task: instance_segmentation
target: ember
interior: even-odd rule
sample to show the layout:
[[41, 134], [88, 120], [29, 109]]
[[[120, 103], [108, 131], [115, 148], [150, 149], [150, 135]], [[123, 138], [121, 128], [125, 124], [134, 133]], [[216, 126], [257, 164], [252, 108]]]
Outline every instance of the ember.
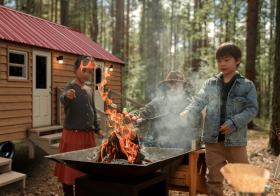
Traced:
[[[124, 124], [124, 117], [127, 113], [127, 109], [124, 108], [122, 113], [117, 113], [117, 105], [112, 102], [108, 97], [109, 89], [106, 93], [102, 91], [102, 87], [107, 83], [107, 77], [111, 76], [108, 70], [109, 66], [107, 66], [103, 69], [105, 70], [103, 74], [104, 78], [99, 85], [98, 89], [103, 100], [107, 105], [105, 113], [110, 117], [107, 120], [107, 125], [111, 130], [109, 138], [102, 144], [101, 155], [100, 162], [111, 162], [117, 159], [124, 159], [131, 163], [141, 163], [144, 157], [139, 151], [139, 144], [137, 136], [137, 132], [138, 128], [136, 127], [135, 123], [128, 124]], [[133, 119], [135, 122], [139, 118], [140, 115]], [[140, 118], [137, 122], [141, 122]]]

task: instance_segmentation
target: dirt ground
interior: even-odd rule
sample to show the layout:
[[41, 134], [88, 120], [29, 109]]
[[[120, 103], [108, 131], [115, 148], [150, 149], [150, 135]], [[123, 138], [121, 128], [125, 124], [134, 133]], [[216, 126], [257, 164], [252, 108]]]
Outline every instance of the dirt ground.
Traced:
[[[26, 138], [22, 140], [13, 141], [15, 145], [16, 150], [16, 154], [13, 160], [12, 169], [15, 171], [27, 174], [26, 185], [26, 190], [21, 190], [12, 184], [0, 188], [0, 196], [31, 196], [35, 195], [46, 196], [63, 196], [61, 184], [56, 182], [56, 177], [53, 176], [53, 173], [55, 162], [49, 160], [43, 157], [47, 155], [43, 150], [36, 146], [36, 153], [34, 161], [28, 158], [28, 143]], [[265, 168], [271, 171], [276, 157], [273, 155], [267, 152], [268, 140], [268, 136], [267, 132], [263, 132], [250, 130], [248, 134], [248, 145], [247, 149], [250, 163], [259, 167]], [[269, 196], [280, 195], [280, 180], [275, 179], [271, 176], [268, 184], [272, 186], [273, 190], [267, 195]], [[233, 196], [234, 194], [231, 188], [227, 187], [227, 183], [225, 181], [224, 186], [224, 194], [228, 196]], [[175, 191], [170, 191], [170, 196], [186, 196], [190, 194], [186, 193]]]

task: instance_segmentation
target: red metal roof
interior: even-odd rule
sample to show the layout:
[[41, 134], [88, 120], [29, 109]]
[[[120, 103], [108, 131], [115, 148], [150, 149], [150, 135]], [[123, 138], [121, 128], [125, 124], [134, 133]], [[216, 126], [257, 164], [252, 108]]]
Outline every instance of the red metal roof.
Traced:
[[90, 39], [86, 36], [80, 32], [72, 29], [31, 15], [0, 5], [0, 39], [3, 39], [17, 42], [41, 47], [61, 51], [82, 55], [91, 56], [95, 58], [118, 63], [124, 64], [123, 62]]

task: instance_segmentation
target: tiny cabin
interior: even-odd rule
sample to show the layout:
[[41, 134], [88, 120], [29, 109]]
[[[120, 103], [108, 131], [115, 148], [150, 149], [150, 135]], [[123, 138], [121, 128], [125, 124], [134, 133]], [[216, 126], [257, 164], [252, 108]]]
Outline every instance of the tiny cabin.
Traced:
[[[58, 99], [58, 89], [63, 89], [66, 83], [74, 79], [74, 63], [79, 55], [91, 56], [95, 58], [96, 62], [100, 68], [95, 70], [87, 85], [93, 89], [95, 100], [95, 104], [97, 108], [104, 111], [104, 104], [95, 85], [101, 82], [103, 76], [102, 72], [105, 65], [113, 66], [113, 70], [105, 89], [110, 89], [118, 93], [122, 94], [122, 69], [124, 63], [94, 42], [79, 31], [6, 7], [0, 5], [0, 128], [0, 142], [24, 138], [28, 138], [30, 142], [29, 149], [34, 149], [34, 143], [38, 145], [32, 135], [44, 138], [44, 141], [48, 140], [48, 145], [53, 147], [54, 151], [49, 151], [50, 154], [57, 152], [58, 146], [58, 141], [55, 145], [52, 141], [59, 140], [62, 134], [58, 132], [53, 132], [55, 136], [49, 136], [50, 131], [61, 129], [65, 118], [63, 108]], [[112, 96], [114, 102], [121, 108], [121, 97]]]

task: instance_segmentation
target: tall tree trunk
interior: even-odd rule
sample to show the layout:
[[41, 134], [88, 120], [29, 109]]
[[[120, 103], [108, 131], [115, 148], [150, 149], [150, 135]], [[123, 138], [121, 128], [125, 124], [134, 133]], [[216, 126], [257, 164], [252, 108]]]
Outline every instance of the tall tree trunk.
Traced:
[[236, 40], [235, 41], [236, 34], [236, 26], [237, 20], [236, 22], [237, 17], [238, 9], [236, 0], [234, 0], [234, 13], [233, 28], [233, 41], [235, 44]]
[[[215, 11], [214, 16], [214, 20], [213, 35], [213, 48], [216, 48], [216, 35], [215, 37], [216, 33], [216, 22], [217, 14]], [[214, 57], [212, 62], [212, 66], [215, 67], [216, 62], [216, 58]], [[214, 5], [216, 8], [216, 0], [214, 0]]]
[[219, 37], [219, 43], [220, 41], [219, 46], [224, 40], [222, 38], [223, 34], [223, 30], [224, 32], [223, 27], [223, 17], [224, 17], [221, 12], [222, 8], [223, 10], [223, 5], [221, 1], [219, 4], [219, 10], [220, 8], [219, 12], [220, 18], [220, 22]]
[[55, 0], [55, 23], [57, 23], [58, 7], [58, 0]]
[[78, 30], [78, 18], [77, 20], [78, 12], [77, 14], [78, 9], [77, 11], [78, 4], [77, 0], [75, 0], [74, 3], [74, 9], [73, 24], [73, 29]]
[[[150, 21], [151, 23], [150, 17], [151, 19], [151, 11], [150, 6], [151, 4], [149, 0], [147, 3], [146, 25], [146, 27], [145, 31], [146, 29], [145, 36], [146, 34], [145, 41], [145, 58], [146, 56], [145, 60], [150, 60], [150, 43], [151, 45], [150, 40], [151, 36], [150, 32], [151, 28], [151, 24]], [[148, 93], [147, 95], [149, 95]]]
[[97, 5], [97, 0], [94, 0], [93, 3], [93, 7], [92, 20], [93, 26], [92, 24], [91, 34], [92, 40], [97, 43], [98, 32], [99, 28], [98, 24], [97, 13], [98, 10]]
[[42, 18], [42, 0], [40, 0], [39, 3], [39, 17]]
[[99, 45], [103, 47], [103, 44], [102, 46], [103, 42], [103, 27], [104, 23], [103, 25], [104, 21], [103, 8], [103, 0], [101, 0], [100, 8], [101, 12], [101, 16], [100, 27], [100, 32], [99, 41]]
[[277, 154], [279, 154], [280, 150], [280, 142], [278, 139], [277, 135], [280, 131], [280, 103], [279, 99], [280, 95], [280, 76], [279, 78], [280, 72], [280, 1], [277, 1], [276, 14], [276, 29], [275, 34], [276, 32], [275, 47], [274, 66], [273, 87], [272, 108], [272, 114], [270, 130], [270, 140], [269, 144], [271, 149]]
[[185, 29], [183, 31], [183, 41], [184, 45], [183, 43], [184, 56], [183, 71], [186, 72], [187, 70], [187, 46], [186, 48], [187, 40], [187, 34], [186, 36], [187, 32], [186, 34], [187, 30], [185, 26]]
[[127, 5], [126, 12], [127, 10], [126, 17], [126, 39], [125, 54], [125, 60], [127, 64], [129, 60], [129, 35], [130, 19], [129, 15], [130, 11], [130, 0], [127, 0]]
[[85, 34], [87, 34], [86, 31], [86, 27], [87, 19], [86, 21], [87, 11], [87, 7], [89, 2], [85, 0], [84, 3], [84, 9], [83, 7], [84, 11], [83, 15], [84, 13], [83, 18], [83, 34], [87, 35]]
[[[200, 22], [201, 20], [200, 19], [203, 17], [199, 16], [198, 19], [199, 17], [199, 25], [200, 38], [198, 42], [198, 47], [196, 48], [202, 48], [202, 38], [203, 40], [202, 33], [202, 22]], [[202, 0], [199, 0], [198, 4], [199, 2], [199, 10], [202, 10], [203, 7]]]
[[271, 92], [271, 70], [273, 63], [273, 53], [272, 55], [274, 48], [273, 39], [274, 17], [274, 0], [271, 0], [270, 3], [270, 20], [272, 21], [270, 27], [270, 43], [271, 43], [269, 48], [268, 63], [268, 88], [267, 109], [268, 115], [270, 118], [270, 110]]
[[226, 20], [225, 29], [225, 42], [229, 42], [230, 40], [230, 36], [231, 38], [230, 33], [230, 28], [229, 13], [228, 13], [229, 11], [231, 15], [230, 8], [230, 6], [228, 1], [225, 1], [225, 5], [224, 3], [226, 11], [225, 16], [225, 22]]
[[[247, 39], [246, 43], [247, 47], [246, 54], [246, 75], [245, 73], [246, 78], [247, 78], [253, 82], [254, 82], [255, 76], [255, 64], [256, 54], [257, 38], [257, 34], [258, 14], [258, 0], [247, 0], [248, 5], [247, 10]], [[248, 123], [248, 128], [253, 128], [253, 122]]]
[[[261, 48], [260, 39], [261, 41], [261, 20], [258, 20], [257, 40], [256, 53], [256, 62], [257, 60], [256, 66], [258, 71], [256, 72], [256, 76], [259, 76], [257, 81], [255, 81], [255, 83], [257, 91], [258, 106], [259, 110], [257, 116], [257, 118], [261, 118], [262, 112], [263, 112], [262, 101], [261, 101], [263, 96], [262, 89], [263, 89], [262, 86], [263, 82], [261, 76], [262, 73], [261, 68], [260, 58]], [[260, 0], [259, 2], [258, 9], [258, 13], [261, 13], [262, 1], [264, 0]]]
[[69, 0], [60, 0], [61, 4], [60, 17], [61, 17], [60, 21], [61, 25], [68, 26], [68, 20], [69, 4]]
[[19, 4], [18, 0], [16, 0], [16, 10], [20, 9], [19, 8]]
[[174, 16], [174, 0], [170, 0], [172, 1], [171, 10], [172, 8], [171, 13], [170, 28], [170, 66], [172, 68], [168, 71], [172, 71], [173, 70], [172, 67], [172, 58], [173, 54], [172, 54], [173, 38], [173, 26], [174, 18], [173, 20]]
[[[177, 55], [177, 47], [178, 41], [179, 31], [179, 27], [178, 27], [180, 22], [179, 17], [176, 13], [174, 24], [174, 51], [173, 58], [174, 70], [177, 70], [177, 61], [176, 63]], [[175, 10], [177, 13], [177, 1], [176, 4], [176, 10]]]
[[53, 21], [53, 0], [51, 0], [51, 16], [50, 21], [54, 22]]
[[[192, 53], [191, 51], [192, 57], [192, 71], [198, 71], [198, 63], [196, 58], [197, 54], [197, 40], [198, 39], [194, 38], [192, 40]], [[194, 16], [192, 24], [193, 22], [193, 31], [194, 29], [193, 33], [196, 34], [197, 32], [197, 25], [200, 25], [198, 24], [197, 23], [197, 16], [198, 18], [197, 14], [198, 10], [199, 0], [195, 0], [194, 7], [194, 14], [193, 14]]]
[[139, 50], [141, 58], [143, 59], [144, 43], [143, 45], [144, 41], [144, 35], [143, 35], [145, 31], [145, 22], [146, 18], [145, 20], [146, 14], [146, 0], [142, 0], [143, 7], [141, 16], [140, 27], [141, 27], [140, 32], [141, 32], [140, 35], [140, 48]]
[[113, 49], [112, 53], [122, 60], [123, 60], [124, 56], [124, 51], [123, 53], [124, 45], [124, 8], [124, 0], [119, 0], [117, 4], [116, 5], [116, 31], [115, 33], [116, 35], [113, 47]]
[[[207, 42], [208, 38], [207, 27], [206, 17], [205, 15], [204, 29], [204, 42], [203, 47], [206, 49], [208, 46]], [[205, 54], [203, 55], [207, 55], [207, 50], [205, 50]]]
[[193, 32], [193, 30], [191, 30], [191, 22], [190, 15], [191, 17], [190, 11], [191, 13], [191, 7], [189, 2], [188, 5], [188, 17], [187, 15], [188, 20], [187, 18], [188, 24], [188, 31], [187, 29], [188, 34], [187, 32], [188, 36], [187, 34], [188, 40], [188, 66], [191, 66], [191, 53], [192, 49], [191, 36], [191, 32]]
[[111, 0], [110, 10], [111, 16], [111, 39], [112, 39], [111, 43], [113, 43], [111, 46], [113, 47], [114, 44], [115, 38], [115, 26], [114, 28], [115, 24], [114, 26], [115, 22], [115, 0]]
[[31, 14], [31, 2], [32, 1], [28, 0], [26, 2], [26, 13]]

